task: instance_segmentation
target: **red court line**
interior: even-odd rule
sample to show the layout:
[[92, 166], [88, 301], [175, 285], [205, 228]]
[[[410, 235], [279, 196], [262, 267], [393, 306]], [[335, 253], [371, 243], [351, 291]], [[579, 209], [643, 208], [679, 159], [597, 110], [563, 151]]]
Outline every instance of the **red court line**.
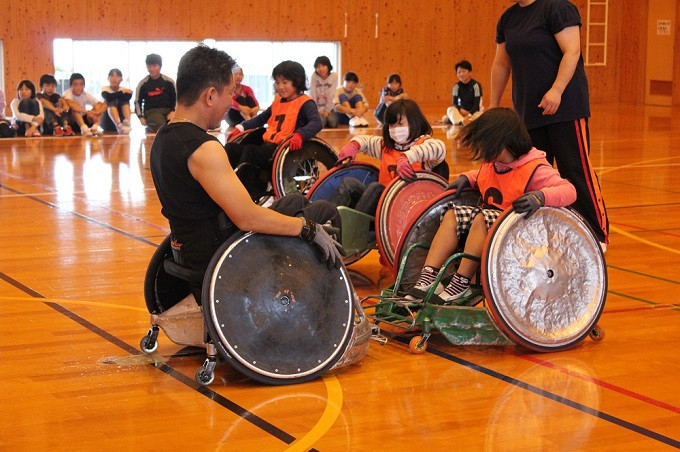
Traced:
[[680, 415], [680, 408], [660, 401], [612, 384], [599, 379], [588, 376], [565, 368], [533, 356], [529, 355], [516, 353], [517, 356], [526, 360], [558, 371], [585, 381], [593, 383], [603, 388], [608, 389], [626, 396], [672, 412]]

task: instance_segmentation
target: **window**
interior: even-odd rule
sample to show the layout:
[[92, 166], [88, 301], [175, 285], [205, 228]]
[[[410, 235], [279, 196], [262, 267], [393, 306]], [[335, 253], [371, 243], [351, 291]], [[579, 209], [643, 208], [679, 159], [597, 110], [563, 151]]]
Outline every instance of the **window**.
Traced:
[[[122, 86], [128, 87], [134, 91], [141, 79], [148, 75], [144, 61], [148, 53], [157, 53], [163, 57], [162, 73], [175, 80], [179, 60], [184, 53], [196, 45], [193, 41], [91, 41], [64, 39], [55, 39], [53, 44], [54, 50], [55, 76], [58, 81], [58, 90], [63, 93], [69, 87], [68, 80], [72, 72], [80, 72], [85, 78], [87, 91], [98, 97], [102, 86], [108, 85], [107, 75], [110, 69], [117, 68], [123, 72]], [[300, 62], [304, 67], [309, 81], [313, 70], [313, 61], [320, 55], [328, 56], [335, 70], [338, 71], [339, 42], [311, 42], [225, 41], [205, 40], [206, 44], [223, 50], [233, 57], [244, 72], [244, 83], [253, 89], [263, 109], [268, 107], [273, 100], [273, 82], [271, 78], [271, 72], [274, 66], [284, 60], [292, 60]]]

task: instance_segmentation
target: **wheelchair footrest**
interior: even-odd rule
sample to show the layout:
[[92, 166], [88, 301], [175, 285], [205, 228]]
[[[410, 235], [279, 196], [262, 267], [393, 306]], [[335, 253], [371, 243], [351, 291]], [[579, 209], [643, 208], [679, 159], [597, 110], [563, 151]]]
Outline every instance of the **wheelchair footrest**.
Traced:
[[416, 323], [422, 325], [426, 329], [424, 325], [428, 324], [440, 331], [445, 338], [454, 345], [515, 345], [497, 326], [486, 308], [481, 308], [462, 306], [440, 306], [427, 303], [418, 312]]

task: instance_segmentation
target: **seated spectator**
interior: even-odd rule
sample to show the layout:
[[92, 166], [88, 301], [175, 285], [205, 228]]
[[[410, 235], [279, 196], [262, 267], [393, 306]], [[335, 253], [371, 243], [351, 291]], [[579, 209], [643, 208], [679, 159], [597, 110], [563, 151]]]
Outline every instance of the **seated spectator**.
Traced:
[[232, 105], [228, 111], [226, 117], [226, 121], [230, 127], [234, 127], [245, 120], [249, 120], [257, 114], [260, 107], [253, 91], [248, 85], [241, 84], [244, 76], [242, 68], [235, 66], [232, 71], [235, 83]]
[[16, 136], [16, 131], [12, 128], [10, 120], [4, 115], [5, 110], [6, 106], [6, 100], [4, 92], [0, 88], [0, 138], [7, 138]]
[[69, 123], [69, 117], [70, 115], [69, 108], [65, 100], [56, 92], [57, 82], [54, 76], [50, 74], [43, 74], [40, 79], [40, 84], [41, 92], [36, 94], [36, 98], [42, 103], [45, 115], [45, 120], [43, 124], [43, 132], [48, 135], [51, 134], [56, 136], [75, 135]]
[[469, 61], [463, 60], [455, 64], [455, 70], [460, 81], [453, 85], [452, 96], [452, 106], [448, 108], [446, 114], [442, 119], [442, 123], [449, 123], [457, 125], [464, 125], [474, 120], [482, 114], [483, 108], [481, 104], [482, 90], [481, 85], [475, 80], [471, 78], [472, 67]]
[[70, 88], [64, 92], [63, 98], [65, 99], [71, 111], [70, 120], [70, 125], [76, 132], [80, 132], [82, 136], [102, 135], [99, 129], [99, 124], [103, 114], [106, 110], [106, 104], [97, 100], [91, 93], [85, 91], [85, 80], [81, 73], [73, 73], [69, 80]]
[[168, 120], [173, 117], [176, 103], [176, 89], [174, 81], [161, 73], [162, 59], [160, 55], [152, 53], [146, 56], [146, 64], [149, 75], [140, 81], [136, 90], [135, 107], [135, 111], [142, 125], [146, 126], [146, 131], [150, 133], [154, 133]]
[[368, 121], [362, 116], [368, 111], [368, 103], [362, 91], [357, 87], [359, 79], [356, 73], [352, 72], [347, 72], [344, 77], [342, 86], [337, 89], [333, 101], [334, 107], [338, 115], [338, 122], [342, 125], [348, 125], [352, 127], [368, 127]]
[[13, 126], [19, 136], [36, 137], [42, 136], [38, 128], [44, 123], [44, 113], [42, 105], [35, 97], [35, 86], [30, 80], [22, 80], [17, 87], [17, 98], [13, 99], [10, 106], [13, 114]]
[[116, 132], [122, 134], [129, 134], [131, 130], [131, 125], [130, 120], [131, 116], [130, 101], [132, 96], [132, 92], [129, 88], [121, 87], [122, 77], [122, 72], [116, 68], [109, 70], [108, 79], [110, 85], [102, 88], [101, 95], [107, 107], [107, 111], [102, 117], [101, 126], [104, 131], [111, 132]]

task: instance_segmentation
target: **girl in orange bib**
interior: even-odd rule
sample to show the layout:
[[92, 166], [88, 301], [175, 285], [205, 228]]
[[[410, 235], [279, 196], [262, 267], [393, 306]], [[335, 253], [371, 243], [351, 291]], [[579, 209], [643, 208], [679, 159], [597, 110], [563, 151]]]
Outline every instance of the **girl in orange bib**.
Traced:
[[[571, 205], [576, 199], [576, 190], [570, 182], [560, 177], [559, 172], [546, 161], [544, 152], [532, 147], [530, 136], [522, 120], [511, 108], [492, 108], [459, 131], [458, 138], [460, 144], [470, 149], [474, 160], [480, 159], [484, 161], [480, 169], [463, 173], [446, 188], [456, 190], [454, 197], [460, 197], [462, 190], [469, 187], [478, 189], [482, 193], [483, 206], [454, 206], [446, 212], [432, 243], [419, 279], [409, 293], [414, 298], [422, 299], [432, 286], [442, 264], [457, 249], [459, 241], [465, 239], [464, 253], [474, 256], [480, 256], [489, 229], [503, 211], [512, 206], [527, 219], [541, 206], [561, 207]], [[470, 281], [479, 266], [478, 262], [464, 258], [452, 280], [445, 288], [440, 286], [435, 291], [433, 302], [441, 304], [474, 305], [482, 298], [470, 289]]]
[[385, 111], [382, 129], [382, 136], [366, 135], [357, 135], [340, 150], [338, 163], [342, 163], [346, 160], [352, 161], [360, 151], [380, 160], [379, 180], [366, 186], [358, 180], [350, 177], [343, 178], [336, 193], [331, 201], [339, 206], [347, 206], [371, 215], [375, 214], [380, 196], [387, 185], [396, 177], [407, 179], [413, 178], [415, 170], [431, 170], [446, 159], [446, 145], [442, 141], [431, 137], [432, 128], [415, 101], [408, 99], [399, 99], [390, 104]]
[[[240, 164], [247, 163], [268, 173], [271, 171], [271, 160], [278, 145], [292, 135], [289, 144], [289, 150], [294, 151], [300, 149], [303, 143], [317, 134], [323, 127], [315, 102], [303, 92], [307, 90], [305, 70], [301, 64], [293, 61], [283, 61], [273, 68], [272, 74], [275, 84], [277, 97], [269, 108], [260, 114], [236, 126], [229, 136], [225, 147], [232, 167], [237, 168]], [[259, 145], [230, 143], [233, 139], [244, 131], [264, 126], [266, 123], [267, 129], [263, 136], [264, 142]]]

